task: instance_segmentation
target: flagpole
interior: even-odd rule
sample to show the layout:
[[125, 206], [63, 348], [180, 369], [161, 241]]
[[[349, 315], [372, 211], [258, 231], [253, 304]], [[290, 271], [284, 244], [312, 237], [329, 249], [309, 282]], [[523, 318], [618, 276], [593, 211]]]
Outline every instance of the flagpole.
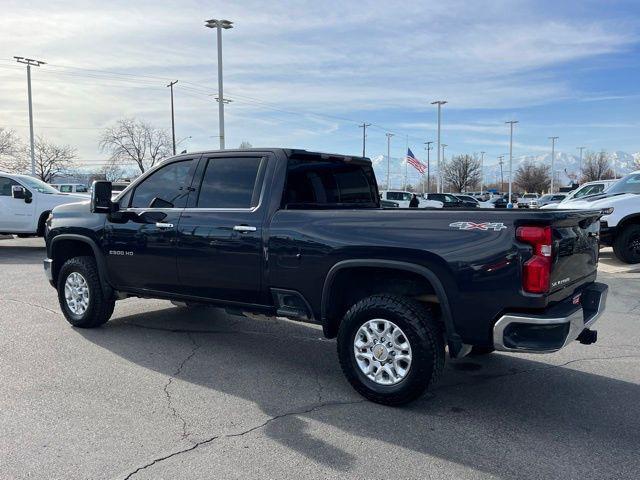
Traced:
[[408, 148], [409, 137], [407, 133], [406, 138], [406, 142], [407, 156], [405, 159], [405, 172], [404, 185], [404, 189], [407, 189], [407, 185], [408, 167], [408, 161], [407, 163], [408, 152], [409, 146]]

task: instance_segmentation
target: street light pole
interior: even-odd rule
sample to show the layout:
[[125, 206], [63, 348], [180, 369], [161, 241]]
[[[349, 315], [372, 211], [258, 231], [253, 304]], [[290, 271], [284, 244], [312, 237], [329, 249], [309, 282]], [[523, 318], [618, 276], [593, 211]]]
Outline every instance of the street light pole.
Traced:
[[513, 177], [512, 172], [513, 168], [512, 164], [513, 156], [512, 148], [513, 144], [513, 125], [520, 122], [513, 120], [504, 123], [510, 124], [510, 136], [509, 159], [509, 182], [508, 201], [507, 208], [513, 208], [512, 201], [512, 179]]
[[[440, 169], [439, 168], [438, 172], [438, 176], [440, 180], [440, 192], [441, 194], [444, 189], [444, 184], [443, 186], [444, 180]], [[445, 144], [442, 144], [441, 147], [442, 147], [442, 151], [441, 166], [446, 164], [445, 163], [445, 148], [449, 145]]]
[[[427, 190], [431, 189], [430, 188], [430, 152], [432, 149], [431, 144], [435, 143], [432, 141], [427, 141], [429, 142], [424, 142], [426, 146], [425, 149], [427, 152]], [[424, 190], [424, 181], [423, 184], [423, 193], [425, 193]]]
[[386, 133], [387, 141], [387, 169], [386, 182], [386, 186], [387, 192], [390, 188], [390, 143], [391, 137], [395, 135], [392, 133]]
[[582, 168], [583, 150], [587, 147], [581, 146], [576, 148], [580, 151], [579, 156], [579, 174], [581, 177], [582, 173]]
[[370, 123], [362, 122], [364, 123], [358, 126], [363, 129], [362, 148], [362, 158], [366, 157], [366, 128], [372, 124]]
[[548, 137], [551, 141], [551, 176], [550, 193], [552, 194], [554, 191], [555, 169], [554, 171], [555, 151], [555, 141], [560, 137], [556, 136], [552, 136], [554, 137]]
[[25, 64], [27, 67], [28, 99], [29, 124], [30, 132], [30, 148], [31, 170], [31, 175], [35, 177], [35, 159], [34, 132], [33, 121], [32, 100], [31, 77], [31, 66], [38, 67], [46, 63], [43, 61], [17, 56], [12, 57], [19, 63]]
[[172, 135], [173, 151], [173, 155], [176, 155], [176, 146], [175, 131], [174, 110], [174, 106], [173, 87], [177, 82], [178, 84], [178, 80], [174, 80], [176, 81], [171, 82], [166, 86], [170, 88], [171, 96], [171, 117]]
[[481, 151], [480, 168], [480, 172], [481, 180], [480, 178], [481, 193], [480, 191], [481, 197], [483, 194], [483, 185], [484, 181], [483, 168], [483, 164], [484, 156], [486, 152], [485, 151]]
[[[228, 29], [233, 28], [233, 22], [223, 19], [219, 20], [215, 19], [206, 20], [205, 26], [209, 28], [217, 28], [217, 43], [218, 65], [218, 99], [224, 99], [223, 92], [222, 43], [222, 29]], [[224, 116], [224, 101], [218, 101], [219, 109], [219, 129], [220, 149], [225, 150]]]
[[441, 163], [440, 151], [441, 147], [441, 106], [447, 103], [447, 101], [440, 100], [431, 102], [432, 105], [437, 105], [437, 165], [438, 169], [437, 186], [437, 192], [441, 193], [441, 177], [440, 173]]
[[504, 155], [499, 155], [501, 156], [498, 156], [500, 168], [500, 190], [503, 194], [504, 190], [504, 180], [503, 173]]

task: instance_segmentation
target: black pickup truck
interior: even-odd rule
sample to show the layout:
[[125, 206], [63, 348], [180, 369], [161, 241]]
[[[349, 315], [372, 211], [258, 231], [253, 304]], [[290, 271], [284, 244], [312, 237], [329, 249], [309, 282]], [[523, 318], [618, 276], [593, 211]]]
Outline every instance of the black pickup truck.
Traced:
[[443, 370], [446, 348], [451, 358], [494, 351], [553, 353], [576, 339], [586, 344], [595, 342], [597, 333], [589, 328], [604, 310], [607, 286], [597, 282], [599, 211], [381, 208], [375, 176], [369, 159], [286, 149], [254, 149], [201, 152], [172, 157], [144, 174], [112, 200], [110, 182], [94, 182], [91, 201], [56, 207], [47, 222], [45, 271], [51, 284], [57, 289], [61, 308], [68, 321], [76, 327], [98, 327], [109, 320], [116, 300], [132, 296], [167, 299], [184, 306], [209, 304], [237, 311], [280, 316], [320, 324], [327, 338], [337, 337], [338, 356], [345, 375], [358, 392], [377, 403], [398, 404], [412, 400], [424, 392]]

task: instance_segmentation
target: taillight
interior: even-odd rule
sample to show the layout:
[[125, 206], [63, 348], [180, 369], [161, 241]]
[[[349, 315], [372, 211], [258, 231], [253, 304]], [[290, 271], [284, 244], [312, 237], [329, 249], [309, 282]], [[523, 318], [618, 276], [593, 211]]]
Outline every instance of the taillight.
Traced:
[[533, 256], [523, 264], [523, 278], [522, 282], [523, 290], [530, 293], [545, 293], [549, 291], [552, 260], [552, 234], [551, 227], [529, 226], [517, 227], [516, 234], [516, 239], [533, 247]]

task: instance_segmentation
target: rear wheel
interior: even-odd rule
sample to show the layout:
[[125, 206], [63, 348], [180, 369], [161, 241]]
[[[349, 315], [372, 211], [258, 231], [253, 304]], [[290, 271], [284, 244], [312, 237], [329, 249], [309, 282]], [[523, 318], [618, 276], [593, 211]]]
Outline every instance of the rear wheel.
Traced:
[[623, 262], [631, 264], [640, 263], [640, 225], [636, 224], [626, 225], [617, 235], [613, 243], [614, 255]]
[[57, 288], [59, 301], [63, 313], [68, 322], [74, 326], [82, 328], [92, 328], [97, 327], [107, 322], [112, 314], [115, 304], [115, 299], [105, 297], [99, 277], [97, 266], [94, 258], [86, 256], [72, 258], [66, 261], [62, 267], [58, 276]]
[[430, 312], [419, 302], [399, 296], [375, 295], [360, 301], [351, 307], [340, 324], [338, 336], [338, 355], [343, 372], [350, 383], [361, 395], [374, 402], [389, 405], [398, 405], [412, 401], [424, 393], [426, 389], [436, 381], [444, 368], [444, 341], [440, 327]]

